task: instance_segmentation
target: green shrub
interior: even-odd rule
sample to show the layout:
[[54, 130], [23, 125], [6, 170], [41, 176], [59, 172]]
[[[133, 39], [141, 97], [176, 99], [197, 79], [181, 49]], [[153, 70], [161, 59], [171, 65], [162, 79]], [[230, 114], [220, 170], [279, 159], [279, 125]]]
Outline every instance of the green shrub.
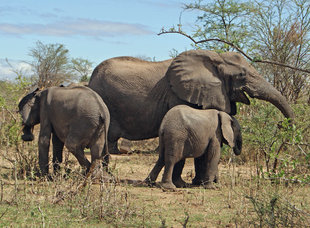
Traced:
[[310, 110], [309, 106], [298, 104], [293, 106], [296, 117], [293, 123], [289, 120], [284, 118], [277, 108], [268, 103], [257, 100], [251, 100], [251, 106], [240, 105], [240, 113], [237, 118], [241, 124], [244, 144], [243, 149], [243, 153], [241, 156], [244, 161], [253, 161], [256, 163], [258, 176], [276, 181], [289, 181], [306, 183], [310, 183], [309, 168], [310, 161], [309, 140], [309, 129], [310, 123], [309, 118]]
[[270, 193], [261, 193], [255, 196], [245, 196], [252, 204], [250, 211], [251, 216], [249, 216], [248, 221], [249, 225], [256, 227], [304, 227], [308, 226], [310, 221], [310, 217], [308, 213], [292, 204], [289, 200], [282, 197], [276, 192]]
[[33, 177], [33, 173], [37, 170], [37, 154], [36, 143], [32, 142], [30, 143], [26, 143], [22, 142], [21, 137], [21, 121], [20, 116], [17, 112], [19, 99], [27, 92], [30, 82], [27, 78], [23, 77], [17, 77], [15, 82], [7, 82], [1, 81], [0, 86], [1, 90], [0, 95], [0, 149], [1, 147], [0, 154], [1, 158], [11, 163], [11, 166], [15, 168], [10, 170], [13, 172], [9, 174], [12, 176], [14, 175], [25, 178], [30, 176]]

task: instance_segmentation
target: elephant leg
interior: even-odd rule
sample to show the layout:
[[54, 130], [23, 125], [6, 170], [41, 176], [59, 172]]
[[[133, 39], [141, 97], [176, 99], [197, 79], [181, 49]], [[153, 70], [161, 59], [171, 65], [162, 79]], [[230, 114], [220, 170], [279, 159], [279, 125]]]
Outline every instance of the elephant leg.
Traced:
[[87, 158], [86, 157], [84, 153], [84, 149], [80, 147], [79, 147], [74, 150], [73, 154], [77, 159], [80, 165], [84, 168], [86, 168], [86, 172], [87, 174], [90, 168], [91, 164]]
[[159, 157], [156, 163], [148, 176], [148, 177], [143, 181], [149, 185], [153, 185], [155, 182], [160, 172], [164, 166], [165, 164], [165, 150], [162, 138], [159, 138], [159, 144], [158, 149]]
[[121, 133], [122, 131], [117, 121], [113, 119], [113, 116], [111, 116], [109, 129], [108, 132], [108, 148], [109, 154], [123, 154], [119, 151], [118, 146], [118, 141], [122, 135]]
[[96, 142], [90, 147], [91, 157], [91, 163], [92, 163], [98, 159], [101, 159], [102, 157], [102, 155], [105, 143], [105, 138], [101, 136], [100, 136]]
[[65, 145], [68, 149], [77, 159], [80, 165], [84, 168], [86, 168], [86, 173], [89, 171], [91, 164], [86, 157], [84, 152], [84, 148], [79, 144], [80, 142], [80, 140], [76, 138], [69, 134], [65, 142]]
[[119, 151], [118, 146], [118, 140], [114, 141], [110, 141], [109, 139], [108, 144], [108, 149], [110, 154], [123, 154]]
[[221, 151], [220, 142], [217, 140], [211, 140], [211, 141], [206, 152], [206, 166], [205, 173], [203, 179], [203, 183], [206, 188], [212, 188], [213, 186], [213, 182], [217, 182], [219, 173], [218, 170], [218, 166], [220, 158], [220, 149]]
[[172, 180], [174, 184], [177, 188], [181, 188], [186, 187], [186, 182], [182, 179], [181, 175], [185, 164], [185, 159], [184, 159], [180, 161], [175, 164], [172, 175]]
[[177, 142], [168, 142], [165, 146], [165, 151], [164, 155], [165, 167], [163, 175], [161, 184], [163, 188], [171, 189], [175, 189], [177, 187], [173, 184], [172, 177], [174, 168], [176, 163], [180, 161], [179, 166], [176, 170], [178, 171], [174, 174], [178, 174], [180, 177], [180, 169], [181, 171], [183, 170], [179, 168], [184, 166], [184, 163], [180, 160], [179, 156], [184, 153], [184, 142], [180, 142], [176, 141]]
[[145, 182], [150, 185], [153, 185], [155, 182], [160, 172], [164, 166], [164, 161], [163, 156], [160, 155], [158, 160], [157, 161], [155, 165], [148, 176], [144, 181]]
[[184, 153], [184, 144], [183, 140], [179, 141], [170, 142], [170, 140], [169, 139], [165, 146], [165, 154], [164, 152], [165, 158], [164, 157], [165, 163], [165, 169], [163, 175], [161, 184], [163, 188], [171, 189], [175, 189], [176, 187], [173, 183], [172, 178], [175, 166], [175, 164], [179, 163], [176, 169], [175, 174], [177, 176], [177, 180], [178, 182], [181, 178], [182, 168], [183, 170], [185, 160], [181, 157]]
[[192, 184], [195, 185], [201, 185], [203, 182], [203, 178], [205, 174], [206, 170], [206, 153], [203, 154], [203, 155], [194, 159], [195, 171], [195, 176], [193, 180], [192, 179]]
[[60, 169], [60, 165], [58, 164], [62, 163], [63, 159], [63, 151], [64, 143], [59, 139], [55, 133], [52, 133], [52, 137], [53, 151], [53, 161], [52, 159], [53, 164], [53, 168], [54, 172], [58, 172]]
[[48, 158], [50, 142], [51, 134], [52, 131], [51, 126], [49, 121], [45, 119], [43, 119], [42, 121], [41, 119], [40, 129], [38, 146], [39, 148], [39, 162], [40, 170], [42, 175], [47, 175], [49, 170], [48, 163]]
[[160, 183], [161, 187], [165, 188], [166, 189], [175, 189], [176, 187], [173, 183], [172, 179], [172, 175], [175, 163], [176, 162], [172, 160], [174, 159], [165, 159], [165, 167], [162, 179], [162, 182]]
[[108, 168], [109, 160], [110, 156], [105, 147], [107, 147], [105, 134], [102, 134], [97, 140], [95, 144], [91, 146], [90, 150], [91, 152], [91, 164], [93, 164], [97, 160], [101, 160], [102, 162], [102, 167], [104, 167], [108, 172]]
[[216, 184], [220, 183], [219, 179], [219, 175], [218, 172], [215, 176], [214, 183], [218, 183]]

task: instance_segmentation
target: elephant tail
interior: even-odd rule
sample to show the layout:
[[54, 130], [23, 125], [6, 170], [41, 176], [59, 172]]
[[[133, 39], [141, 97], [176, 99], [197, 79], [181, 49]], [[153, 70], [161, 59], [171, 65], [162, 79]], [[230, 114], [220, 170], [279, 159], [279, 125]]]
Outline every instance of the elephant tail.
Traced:
[[108, 165], [110, 156], [109, 154], [108, 147], [108, 132], [109, 124], [109, 120], [108, 120], [102, 116], [100, 116], [100, 121], [102, 121], [101, 125], [102, 124], [103, 125], [101, 131], [103, 132], [100, 132], [105, 134], [105, 142], [104, 147], [102, 153], [103, 159], [106, 165]]
[[162, 161], [164, 164], [165, 158], [165, 147], [164, 143], [165, 145], [164, 140], [164, 131], [160, 131], [159, 136], [159, 145], [158, 150], [159, 154], [159, 158], [158, 160]]
[[103, 158], [104, 163], [108, 164], [109, 160], [108, 143], [108, 137], [109, 119], [108, 119], [102, 115], [100, 115], [99, 118], [99, 122], [93, 134], [92, 140], [91, 141], [87, 147], [91, 147], [92, 145], [96, 144], [97, 140], [99, 140], [100, 136], [101, 138], [103, 133], [104, 135], [104, 145], [101, 152], [102, 160]]

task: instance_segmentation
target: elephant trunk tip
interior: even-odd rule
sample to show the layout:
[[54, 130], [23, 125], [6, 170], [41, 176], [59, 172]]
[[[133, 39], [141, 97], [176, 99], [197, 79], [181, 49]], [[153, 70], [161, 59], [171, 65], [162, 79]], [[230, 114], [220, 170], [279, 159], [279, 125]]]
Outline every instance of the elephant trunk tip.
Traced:
[[34, 138], [33, 134], [30, 134], [28, 135], [25, 134], [21, 136], [22, 140], [25, 141], [33, 141], [34, 139]]
[[32, 132], [33, 131], [33, 127], [31, 127], [24, 125], [23, 129], [23, 133], [24, 133], [21, 137], [23, 141], [32, 141], [34, 140], [34, 136]]
[[234, 145], [233, 149], [235, 155], [240, 155], [242, 150], [242, 138], [238, 138], [235, 143], [235, 147]]
[[239, 155], [241, 154], [241, 149], [237, 149], [236, 146], [234, 149], [233, 147], [234, 154], [238, 156]]

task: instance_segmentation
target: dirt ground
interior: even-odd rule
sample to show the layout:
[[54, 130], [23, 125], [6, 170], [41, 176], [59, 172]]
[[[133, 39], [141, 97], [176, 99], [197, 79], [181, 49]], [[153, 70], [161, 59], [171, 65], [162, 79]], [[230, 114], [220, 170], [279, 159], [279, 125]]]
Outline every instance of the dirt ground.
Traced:
[[[268, 181], [257, 178], [257, 169], [254, 164], [238, 165], [233, 161], [221, 161], [219, 166], [220, 182], [216, 189], [206, 189], [199, 187], [180, 188], [175, 191], [166, 191], [157, 187], [136, 186], [130, 183], [144, 180], [153, 167], [158, 157], [155, 152], [136, 152], [131, 154], [111, 155], [110, 164], [110, 169], [116, 179], [113, 183], [108, 182], [101, 185], [96, 183], [88, 184], [85, 189], [72, 195], [71, 190], [81, 183], [81, 178], [70, 177], [69, 179], [62, 179], [58, 182], [44, 182], [28, 180], [16, 180], [3, 174], [10, 171], [12, 165], [0, 156], [1, 185], [2, 189], [0, 193], [0, 226], [20, 226], [26, 220], [30, 226], [72, 226], [135, 227], [254, 227], [264, 224], [260, 227], [267, 227], [270, 222], [270, 202], [276, 198], [278, 202], [276, 212], [280, 222], [293, 216], [300, 220], [297, 214], [302, 212], [302, 219], [307, 216], [304, 212], [310, 211], [310, 187], [297, 184], [285, 184], [273, 185]], [[193, 158], [188, 158], [181, 177], [189, 184], [194, 176], [194, 169]], [[79, 165], [71, 153], [68, 158], [74, 173], [79, 173]], [[296, 212], [292, 213], [287, 205], [292, 205]], [[266, 214], [259, 214], [258, 208], [267, 211]], [[161, 181], [163, 169], [158, 178], [157, 182]], [[19, 202], [14, 202], [17, 197]], [[85, 155], [90, 156], [88, 151]]]

